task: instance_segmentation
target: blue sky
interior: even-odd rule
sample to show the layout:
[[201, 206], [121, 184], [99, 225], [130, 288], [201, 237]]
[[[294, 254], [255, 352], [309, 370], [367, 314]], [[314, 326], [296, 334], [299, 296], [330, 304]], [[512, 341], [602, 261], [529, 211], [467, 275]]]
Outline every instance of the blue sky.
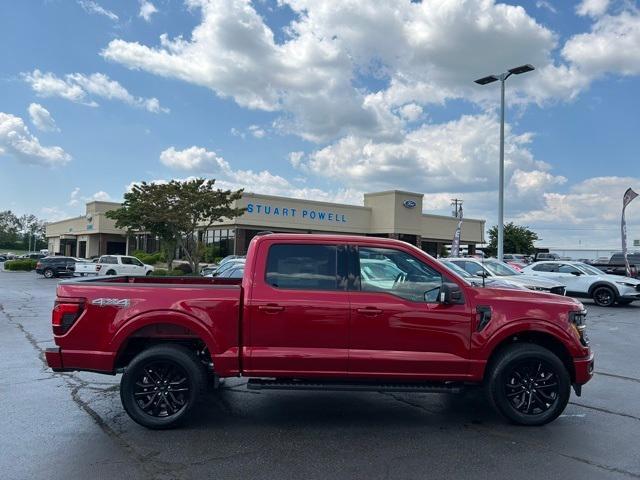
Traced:
[[[534, 63], [536, 71], [507, 81], [507, 219], [537, 228], [547, 245], [617, 247], [621, 195], [630, 185], [640, 192], [640, 14], [636, 2], [615, 0], [497, 2], [474, 0], [420, 2], [348, 0], [151, 0], [126, 2], [103, 0], [31, 0], [1, 3], [0, 10], [0, 41], [4, 47], [0, 70], [0, 164], [3, 170], [0, 209], [28, 212], [53, 220], [82, 213], [85, 201], [92, 198], [119, 200], [131, 182], [202, 176], [217, 178], [222, 186], [273, 194], [361, 204], [362, 193], [393, 188], [424, 192], [426, 212], [448, 214], [450, 197], [464, 198], [467, 215], [496, 221], [498, 84], [476, 87], [472, 79], [525, 63]], [[640, 200], [628, 207], [630, 238], [640, 238]]]

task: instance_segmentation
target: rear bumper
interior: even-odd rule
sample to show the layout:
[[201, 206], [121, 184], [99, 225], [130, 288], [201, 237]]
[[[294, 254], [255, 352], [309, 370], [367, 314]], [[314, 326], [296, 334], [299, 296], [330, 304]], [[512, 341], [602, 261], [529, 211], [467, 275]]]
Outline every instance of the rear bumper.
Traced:
[[63, 350], [59, 347], [46, 348], [45, 356], [48, 366], [55, 372], [88, 371], [107, 374], [114, 374], [114, 361], [115, 355], [111, 352]]
[[62, 354], [60, 347], [52, 347], [45, 350], [45, 355], [48, 366], [55, 372], [61, 372], [65, 371], [63, 364]]
[[592, 353], [587, 357], [574, 359], [575, 381], [574, 383], [578, 385], [582, 385], [586, 383], [593, 377], [594, 369], [594, 354]]

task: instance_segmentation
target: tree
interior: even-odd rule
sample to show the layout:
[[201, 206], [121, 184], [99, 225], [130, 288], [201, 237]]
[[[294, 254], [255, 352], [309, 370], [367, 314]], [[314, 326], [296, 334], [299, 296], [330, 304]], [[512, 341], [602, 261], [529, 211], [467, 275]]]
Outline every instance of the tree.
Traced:
[[15, 248], [15, 245], [18, 240], [18, 235], [20, 231], [20, 223], [17, 217], [9, 210], [0, 212], [0, 246], [4, 248]]
[[107, 217], [116, 220], [116, 227], [125, 229], [129, 232], [147, 232], [160, 238], [167, 252], [167, 265], [170, 270], [176, 247], [181, 248], [188, 260], [193, 271], [197, 273], [201, 258], [205, 251], [204, 244], [200, 231], [205, 231], [223, 218], [231, 218], [242, 215], [244, 209], [232, 208], [231, 204], [241, 197], [243, 189], [237, 191], [214, 189], [215, 180], [196, 179], [184, 181], [173, 180], [167, 183], [145, 183], [137, 184], [124, 195], [124, 202], [121, 208], [107, 212]]
[[[539, 239], [538, 235], [526, 226], [515, 225], [512, 221], [504, 225], [504, 253], [532, 254], [535, 253], [534, 241]], [[498, 226], [493, 226], [488, 233], [490, 240], [489, 245], [484, 248], [485, 253], [492, 255], [496, 255], [497, 251]]]
[[169, 182], [170, 193], [177, 199], [176, 203], [179, 222], [179, 230], [181, 234], [178, 238], [178, 243], [188, 260], [193, 271], [198, 272], [200, 263], [206, 252], [204, 234], [214, 224], [225, 218], [231, 219], [242, 215], [246, 209], [232, 207], [233, 203], [242, 197], [242, 189], [235, 191], [228, 190], [214, 189], [215, 180], [207, 180], [203, 178], [181, 182], [175, 181]]

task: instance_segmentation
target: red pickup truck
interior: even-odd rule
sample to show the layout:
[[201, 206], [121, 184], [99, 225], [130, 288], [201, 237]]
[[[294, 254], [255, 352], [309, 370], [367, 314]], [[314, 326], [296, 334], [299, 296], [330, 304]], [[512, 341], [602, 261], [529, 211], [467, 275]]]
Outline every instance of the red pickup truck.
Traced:
[[133, 420], [149, 428], [170, 428], [184, 420], [204, 388], [225, 377], [245, 376], [250, 389], [357, 390], [408, 392], [457, 392], [468, 386], [483, 386], [496, 409], [515, 424], [542, 425], [559, 417], [568, 402], [572, 384], [577, 395], [593, 374], [593, 357], [585, 331], [585, 309], [579, 301], [558, 295], [517, 289], [486, 287], [470, 283], [419, 249], [403, 242], [383, 238], [330, 235], [267, 234], [255, 237], [250, 244], [243, 279], [134, 277], [118, 276], [60, 282], [51, 319], [56, 346], [46, 351], [47, 364], [57, 372], [81, 370], [110, 374], [123, 373], [120, 386], [122, 405]]

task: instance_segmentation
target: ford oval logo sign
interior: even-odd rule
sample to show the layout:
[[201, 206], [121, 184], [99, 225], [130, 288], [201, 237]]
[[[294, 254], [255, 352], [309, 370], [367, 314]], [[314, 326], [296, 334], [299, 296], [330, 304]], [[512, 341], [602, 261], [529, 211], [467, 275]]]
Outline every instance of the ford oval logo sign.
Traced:
[[404, 207], [408, 208], [409, 209], [415, 208], [417, 204], [415, 201], [411, 200], [405, 200], [403, 203]]

